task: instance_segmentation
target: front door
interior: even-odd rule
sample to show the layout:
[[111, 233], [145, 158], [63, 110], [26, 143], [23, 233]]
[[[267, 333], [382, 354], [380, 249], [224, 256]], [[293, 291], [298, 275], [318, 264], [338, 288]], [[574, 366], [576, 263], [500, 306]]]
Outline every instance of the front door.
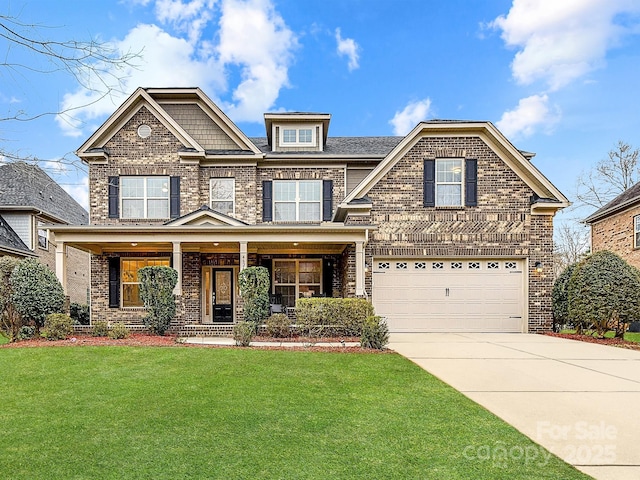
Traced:
[[213, 323], [233, 323], [233, 269], [213, 269], [212, 299], [213, 311]]
[[203, 272], [203, 323], [232, 323], [234, 315], [234, 280], [233, 269], [229, 268], [204, 267]]

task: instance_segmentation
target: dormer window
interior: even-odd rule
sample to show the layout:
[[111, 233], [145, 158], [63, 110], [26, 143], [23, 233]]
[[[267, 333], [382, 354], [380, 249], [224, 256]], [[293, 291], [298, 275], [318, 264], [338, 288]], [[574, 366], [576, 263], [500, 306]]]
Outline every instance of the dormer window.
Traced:
[[281, 142], [283, 146], [310, 145], [314, 145], [314, 136], [312, 128], [294, 128], [288, 127], [286, 128], [281, 128]]

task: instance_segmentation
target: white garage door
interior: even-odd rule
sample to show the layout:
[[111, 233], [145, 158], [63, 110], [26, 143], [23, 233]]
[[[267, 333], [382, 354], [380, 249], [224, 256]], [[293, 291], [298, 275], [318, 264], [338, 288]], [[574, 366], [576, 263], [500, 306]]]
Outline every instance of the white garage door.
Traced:
[[524, 332], [524, 260], [514, 259], [375, 259], [373, 263], [373, 302], [376, 314], [387, 318], [390, 332]]

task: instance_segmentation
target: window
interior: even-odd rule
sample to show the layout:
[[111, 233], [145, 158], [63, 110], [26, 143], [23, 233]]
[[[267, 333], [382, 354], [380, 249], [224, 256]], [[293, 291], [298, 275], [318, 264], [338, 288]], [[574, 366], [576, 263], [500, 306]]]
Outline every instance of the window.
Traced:
[[513, 261], [509, 261], [511, 262], [505, 262], [505, 268], [511, 270], [515, 270], [517, 267], [517, 263]]
[[378, 268], [382, 270], [388, 270], [390, 267], [390, 263], [388, 262], [379, 262], [378, 264]]
[[280, 260], [274, 260], [273, 277], [273, 293], [282, 296], [282, 301], [285, 306], [294, 307], [297, 298], [317, 296], [321, 294], [322, 263], [320, 259]]
[[396, 265], [396, 269], [400, 269], [405, 270], [407, 269], [407, 262], [397, 262]]
[[314, 135], [312, 128], [294, 128], [281, 128], [281, 142], [284, 146], [297, 145], [310, 145], [314, 143], [313, 140]]
[[140, 283], [138, 279], [138, 270], [147, 266], [170, 266], [170, 262], [169, 258], [122, 258], [121, 269], [122, 307], [143, 307], [143, 303], [139, 295], [139, 289]]
[[432, 269], [443, 269], [444, 267], [444, 262], [433, 262], [432, 265]]
[[462, 269], [463, 267], [463, 263], [461, 262], [451, 262], [451, 269]]
[[47, 231], [43, 222], [38, 221], [37, 226], [37, 234], [38, 246], [44, 249], [48, 249], [48, 231]]
[[220, 213], [227, 215], [233, 215], [235, 207], [235, 178], [212, 178], [210, 181], [210, 207]]
[[634, 217], [634, 248], [640, 248], [640, 215], [638, 215]]
[[468, 264], [468, 268], [471, 269], [480, 269], [480, 262], [469, 262]]
[[436, 201], [436, 206], [461, 206], [463, 197], [462, 192], [462, 159], [436, 159], [436, 193], [435, 197]]
[[499, 269], [499, 262], [494, 261], [492, 262], [488, 262], [487, 264], [487, 268], [490, 269]]
[[420, 270], [425, 270], [427, 265], [426, 262], [422, 261], [420, 262], [416, 262], [414, 266], [415, 269]]
[[273, 181], [273, 189], [274, 221], [278, 222], [305, 221], [320, 221], [322, 217], [321, 215], [322, 195], [322, 181], [312, 180], [303, 180], [299, 181]]
[[169, 177], [121, 177], [121, 206], [122, 218], [133, 218], [164, 219], [169, 218]]

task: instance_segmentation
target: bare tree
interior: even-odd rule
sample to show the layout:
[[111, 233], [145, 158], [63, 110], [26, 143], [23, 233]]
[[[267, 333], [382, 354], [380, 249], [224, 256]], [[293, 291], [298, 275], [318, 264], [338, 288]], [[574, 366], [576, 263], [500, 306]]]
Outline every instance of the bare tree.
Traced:
[[555, 228], [554, 237], [554, 253], [553, 257], [554, 267], [554, 278], [557, 278], [567, 266], [579, 261], [589, 252], [590, 248], [589, 228], [582, 224], [571, 222], [572, 223], [565, 222], [560, 224]]
[[[128, 52], [123, 54], [113, 45], [92, 39], [86, 41], [72, 40], [54, 40], [47, 37], [53, 36], [53, 28], [45, 25], [22, 22], [17, 15], [0, 15], [0, 48], [5, 49], [0, 58], [0, 72], [6, 78], [11, 78], [19, 84], [23, 78], [33, 75], [47, 75], [62, 73], [71, 76], [82, 87], [90, 91], [99, 92], [98, 101], [106, 96], [122, 92], [124, 76], [128, 68], [135, 68], [134, 60], [140, 57], [139, 53]], [[0, 122], [29, 122], [44, 116], [65, 114], [88, 105], [80, 105], [71, 109], [31, 112], [20, 110], [0, 115]], [[0, 157], [6, 161], [21, 160], [33, 163], [41, 160], [35, 157], [8, 150], [4, 145], [7, 139], [0, 139]], [[74, 163], [70, 155], [53, 161]]]
[[640, 165], [638, 164], [640, 152], [639, 148], [635, 148], [620, 139], [615, 148], [608, 152], [608, 158], [599, 161], [594, 168], [578, 177], [576, 197], [578, 206], [588, 206], [596, 208], [600, 208], [618, 195], [637, 183], [640, 179]]

